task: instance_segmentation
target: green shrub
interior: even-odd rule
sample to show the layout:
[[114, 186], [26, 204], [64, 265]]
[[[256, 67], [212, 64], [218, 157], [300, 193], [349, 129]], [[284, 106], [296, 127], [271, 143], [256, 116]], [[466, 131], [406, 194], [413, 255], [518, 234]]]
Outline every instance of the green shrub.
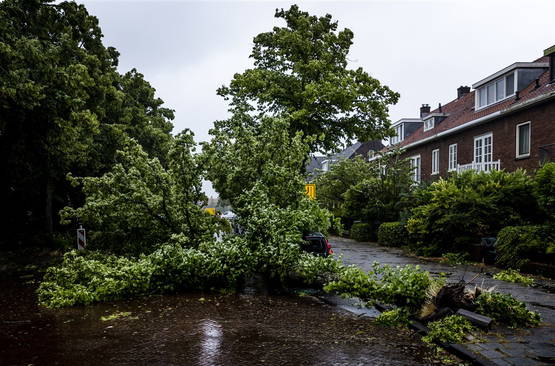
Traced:
[[396, 308], [396, 309], [385, 311], [378, 316], [375, 320], [377, 324], [384, 326], [406, 326], [409, 322], [409, 313], [406, 309], [402, 308]]
[[528, 286], [532, 285], [534, 283], [534, 279], [523, 275], [519, 272], [513, 269], [509, 269], [501, 271], [493, 276], [493, 278], [499, 280], [514, 283], [519, 283]]
[[456, 315], [451, 315], [437, 321], [432, 322], [428, 324], [429, 332], [423, 339], [426, 343], [432, 343], [439, 342], [448, 344], [461, 343], [464, 339], [465, 334], [473, 330], [474, 328], [470, 322], [464, 317]]
[[372, 225], [367, 223], [356, 223], [352, 225], [350, 232], [350, 237], [355, 240], [360, 242], [365, 241], [371, 241], [373, 236], [372, 233]]
[[[339, 188], [335, 192], [333, 206], [334, 210], [340, 208], [339, 212], [344, 219], [369, 223], [380, 222], [389, 222], [398, 220], [400, 212], [404, 210], [408, 202], [402, 198], [408, 195], [413, 185], [412, 177], [412, 170], [407, 159], [401, 158], [401, 150], [392, 150], [377, 159], [366, 163], [348, 163], [352, 170], [357, 170], [353, 174], [341, 175], [341, 171], [337, 171], [333, 176], [333, 184]], [[329, 191], [324, 193], [329, 196]], [[373, 229], [377, 231], [377, 226]], [[354, 177], [359, 179], [352, 179]]]
[[522, 171], [510, 173], [499, 171], [477, 173], [470, 171], [459, 175], [455, 175], [446, 180], [441, 179], [429, 186], [427, 195], [420, 194], [422, 204], [412, 209], [412, 215], [407, 222], [407, 227], [411, 240], [410, 246], [417, 254], [433, 256], [448, 252], [467, 252], [471, 244], [478, 243], [481, 237], [494, 236], [501, 228], [511, 225], [520, 225], [538, 220], [541, 214], [533, 193], [533, 180]]
[[509, 294], [499, 293], [483, 293], [477, 298], [476, 302], [478, 305], [478, 312], [482, 314], [490, 317], [495, 321], [506, 324], [512, 327], [531, 326], [535, 326], [539, 324], [541, 319], [538, 313], [528, 310], [523, 302], [516, 299]]
[[502, 229], [497, 235], [496, 248], [496, 259], [497, 263], [503, 266], [519, 269], [525, 264], [530, 261], [535, 261], [547, 263], [552, 263], [554, 258], [553, 251], [555, 248], [555, 229], [549, 226], [510, 226]]
[[380, 245], [391, 246], [402, 246], [406, 244], [408, 234], [404, 224], [400, 222], [385, 222], [380, 225], [378, 231], [378, 242]]
[[550, 162], [543, 165], [536, 171], [534, 188], [534, 192], [540, 206], [545, 212], [553, 218], [555, 218], [555, 162]]
[[437, 281], [432, 278], [427, 271], [423, 271], [417, 266], [408, 265], [403, 267], [393, 267], [389, 265], [381, 265], [374, 263], [372, 271], [366, 272], [357, 267], [350, 266], [343, 269], [340, 274], [338, 279], [326, 285], [324, 288], [327, 292], [337, 293], [349, 297], [357, 297], [366, 302], [370, 303], [380, 302], [405, 307], [412, 311], [417, 309], [423, 304], [426, 299], [428, 289]]

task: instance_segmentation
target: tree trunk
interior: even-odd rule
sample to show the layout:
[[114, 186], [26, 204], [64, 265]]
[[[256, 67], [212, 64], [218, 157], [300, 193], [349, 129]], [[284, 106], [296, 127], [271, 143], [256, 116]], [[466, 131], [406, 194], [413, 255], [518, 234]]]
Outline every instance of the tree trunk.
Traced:
[[45, 228], [46, 232], [50, 234], [53, 233], [53, 198], [55, 187], [54, 180], [50, 177], [47, 178], [46, 189], [45, 212]]

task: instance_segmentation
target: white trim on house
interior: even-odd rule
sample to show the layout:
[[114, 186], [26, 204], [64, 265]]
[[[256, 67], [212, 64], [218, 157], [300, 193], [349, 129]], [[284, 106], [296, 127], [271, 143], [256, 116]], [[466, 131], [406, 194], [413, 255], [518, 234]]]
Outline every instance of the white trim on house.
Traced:
[[439, 149], [433, 149], [431, 155], [432, 153], [431, 160], [431, 175], [435, 175], [439, 174]]
[[394, 127], [402, 123], [409, 123], [422, 122], [422, 119], [420, 118], [402, 118], [392, 124], [391, 127]]
[[454, 171], [458, 170], [457, 169], [458, 161], [457, 163], [458, 157], [458, 148], [457, 143], [453, 144], [450, 144], [448, 148], [448, 170], [449, 172]]
[[555, 97], [555, 91], [554, 91], [544, 94], [503, 110], [494, 112], [485, 116], [472, 120], [463, 124], [428, 137], [411, 143], [401, 148], [406, 149], [421, 145], [442, 137], [451, 135], [461, 131], [481, 124], [504, 115], [529, 107], [535, 104], [540, 103]]
[[[493, 80], [489, 83], [483, 85], [475, 90], [475, 111], [481, 110], [502, 102], [511, 97], [515, 95], [518, 83], [518, 72], [512, 72]], [[507, 90], [507, 78], [511, 75], [513, 75], [513, 90], [511, 94], [506, 94]], [[498, 91], [497, 90], [497, 86], [500, 81], [503, 81], [503, 97], [497, 98]], [[493, 86], [493, 101], [490, 103], [488, 103], [489, 96], [489, 92], [488, 90], [489, 86]], [[480, 106], [480, 97], [485, 91], [485, 104]]]
[[478, 164], [490, 164], [493, 160], [493, 132], [489, 132], [475, 137], [474, 136], [473, 163]]
[[473, 84], [471, 88], [475, 89], [499, 77], [508, 72], [521, 68], [549, 68], [549, 63], [535, 62], [516, 62], [497, 72]]
[[430, 117], [425, 119], [424, 120], [423, 130], [426, 131], [433, 129], [435, 125], [435, 117], [433, 116]]
[[408, 158], [410, 161], [411, 167], [413, 171], [412, 174], [412, 178], [415, 183], [420, 183], [421, 181], [421, 155], [419, 154], [415, 155]]
[[398, 124], [393, 127], [395, 131], [395, 136], [392, 136], [391, 138], [390, 145], [393, 145], [398, 143], [404, 140], [404, 124], [402, 123], [400, 124]]
[[[526, 121], [528, 122], [521, 123], [516, 125], [516, 135], [515, 150], [516, 150], [515, 154], [517, 159], [520, 158], [530, 157], [531, 143], [531, 121]], [[520, 140], [520, 126], [524, 126], [525, 125], [529, 125], [528, 134], [528, 152], [523, 154], [519, 154]]]

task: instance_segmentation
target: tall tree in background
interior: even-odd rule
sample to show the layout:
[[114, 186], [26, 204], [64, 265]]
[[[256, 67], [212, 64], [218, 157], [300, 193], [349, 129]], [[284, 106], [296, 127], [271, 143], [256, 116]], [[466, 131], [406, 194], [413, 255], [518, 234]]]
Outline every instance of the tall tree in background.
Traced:
[[162, 101], [154, 97], [154, 89], [134, 70], [124, 76], [117, 73], [118, 52], [113, 48], [104, 46], [97, 18], [88, 14], [85, 7], [72, 2], [53, 4], [51, 0], [7, 0], [0, 3], [0, 156], [0, 200], [2, 204], [1, 222], [9, 229], [0, 234], [5, 238], [9, 231], [13, 233], [40, 231], [53, 232], [55, 221], [55, 213], [76, 195], [65, 180], [66, 172], [74, 172], [78, 175], [97, 175], [109, 169], [113, 164], [116, 152], [124, 139], [123, 134], [133, 137], [152, 155], [166, 156], [161, 150], [167, 149], [171, 136], [173, 112], [161, 107]]
[[[218, 94], [231, 102], [230, 111], [235, 114], [249, 114], [253, 116], [289, 116], [291, 137], [300, 130], [306, 137], [317, 136], [310, 144], [311, 152], [335, 150], [346, 140], [358, 139], [363, 141], [382, 138], [389, 135], [388, 106], [397, 102], [399, 95], [370, 76], [361, 67], [354, 70], [347, 68], [347, 58], [353, 38], [353, 32], [348, 29], [337, 31], [338, 25], [329, 14], [323, 17], [311, 16], [294, 5], [288, 10], [277, 10], [274, 17], [286, 20], [286, 27], [276, 27], [270, 32], [262, 33], [254, 38], [254, 46], [250, 57], [254, 59], [254, 67], [234, 76], [229, 86], [219, 87]], [[216, 128], [224, 130], [235, 121], [216, 122]], [[255, 117], [249, 121], [261, 121]]]

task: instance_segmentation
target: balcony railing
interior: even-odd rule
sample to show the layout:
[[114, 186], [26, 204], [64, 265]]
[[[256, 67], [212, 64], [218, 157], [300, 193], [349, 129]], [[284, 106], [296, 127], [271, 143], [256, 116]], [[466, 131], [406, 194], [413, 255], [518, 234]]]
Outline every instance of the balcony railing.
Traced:
[[500, 160], [496, 160], [498, 161], [486, 162], [479, 162], [481, 163], [474, 162], [467, 164], [462, 164], [464, 165], [458, 164], [457, 167], [457, 173], [459, 173], [470, 170], [473, 170], [477, 172], [489, 172], [493, 170], [500, 170]]

